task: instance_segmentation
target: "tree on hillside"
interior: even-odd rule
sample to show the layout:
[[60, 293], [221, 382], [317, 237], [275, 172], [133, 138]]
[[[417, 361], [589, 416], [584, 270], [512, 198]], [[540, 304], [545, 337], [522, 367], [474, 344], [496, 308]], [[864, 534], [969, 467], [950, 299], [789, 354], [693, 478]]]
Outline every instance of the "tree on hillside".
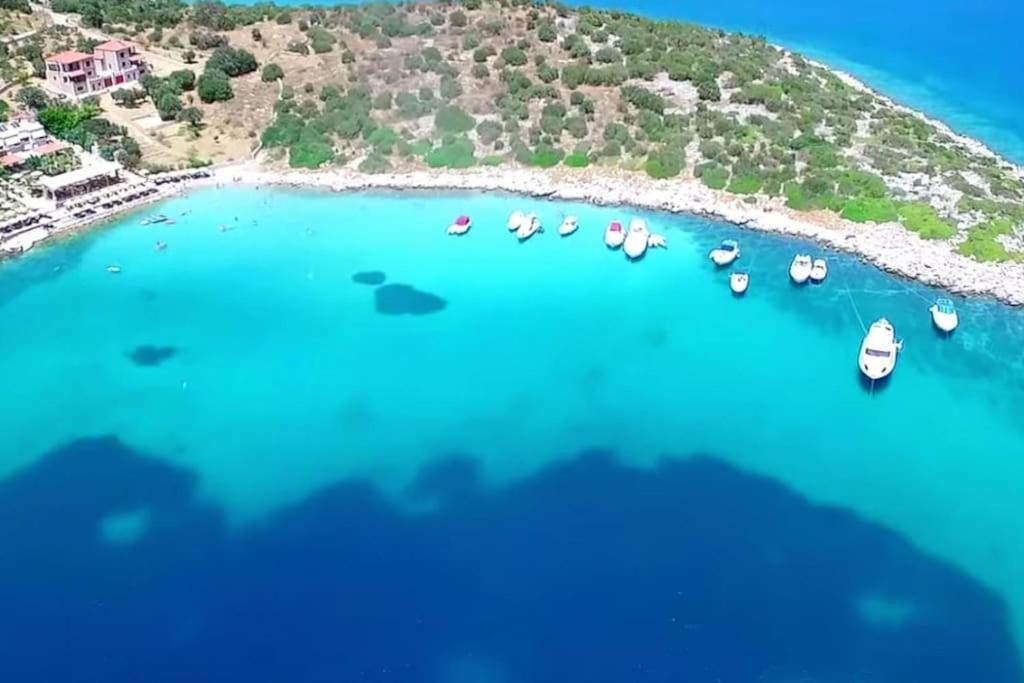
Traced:
[[134, 107], [140, 102], [145, 99], [147, 95], [145, 91], [137, 88], [122, 88], [112, 92], [111, 97], [115, 103], [125, 107]]
[[208, 60], [206, 66], [206, 71], [215, 70], [221, 71], [231, 77], [235, 77], [255, 71], [258, 67], [257, 60], [253, 54], [243, 49], [238, 49], [227, 46], [217, 47]]
[[197, 92], [201, 101], [207, 103], [230, 100], [234, 95], [229, 76], [225, 72], [215, 69], [207, 69], [199, 78], [197, 84]]
[[263, 68], [261, 78], [263, 82], [270, 82], [283, 79], [284, 75], [283, 69], [276, 63], [267, 63]]
[[180, 122], [186, 123], [193, 132], [198, 132], [203, 119], [203, 113], [196, 107], [186, 107], [179, 112], [176, 118]]

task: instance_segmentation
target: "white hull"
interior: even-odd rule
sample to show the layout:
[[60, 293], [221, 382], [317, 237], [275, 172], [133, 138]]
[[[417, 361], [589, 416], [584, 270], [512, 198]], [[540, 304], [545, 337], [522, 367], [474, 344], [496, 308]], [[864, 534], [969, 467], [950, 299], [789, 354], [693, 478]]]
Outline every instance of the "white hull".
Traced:
[[828, 271], [827, 264], [823, 259], [815, 260], [809, 275], [810, 280], [816, 283], [822, 282], [826, 279]]
[[730, 277], [730, 286], [731, 290], [734, 294], [741, 295], [747, 291], [749, 284], [749, 276], [741, 273], [733, 273]]
[[723, 267], [732, 264], [739, 256], [739, 250], [728, 251], [720, 249], [716, 249], [710, 252], [709, 257], [716, 266]]
[[813, 267], [812, 261], [809, 256], [804, 256], [798, 255], [792, 262], [789, 270], [789, 274], [792, 281], [797, 284], [804, 284], [809, 280]]
[[613, 249], [621, 247], [625, 239], [625, 233], [621, 228], [618, 230], [612, 230], [610, 225], [606, 230], [605, 235], [605, 245]]
[[899, 352], [902, 348], [902, 342], [896, 341], [894, 327], [884, 318], [872, 324], [864, 338], [860, 350], [858, 365], [861, 372], [869, 379], [875, 381], [886, 378], [894, 371]]
[[958, 315], [956, 312], [950, 313], [942, 313], [935, 305], [931, 309], [933, 323], [938, 330], [947, 333], [952, 333], [958, 326]]
[[559, 234], [564, 237], [573, 234], [578, 228], [578, 223], [575, 217], [570, 216], [565, 218], [559, 228]]
[[541, 224], [538, 218], [534, 215], [530, 214], [523, 219], [519, 227], [516, 231], [516, 237], [521, 241], [527, 240], [541, 230]]
[[629, 231], [624, 240], [623, 249], [627, 257], [634, 260], [642, 257], [647, 250], [648, 244], [649, 233], [644, 222], [638, 219], [631, 222]]
[[472, 224], [459, 225], [461, 224], [453, 224], [447, 229], [447, 234], [452, 235], [465, 235], [469, 230]]
[[515, 210], [509, 217], [506, 224], [509, 231], [514, 232], [519, 229], [525, 218], [524, 213]]

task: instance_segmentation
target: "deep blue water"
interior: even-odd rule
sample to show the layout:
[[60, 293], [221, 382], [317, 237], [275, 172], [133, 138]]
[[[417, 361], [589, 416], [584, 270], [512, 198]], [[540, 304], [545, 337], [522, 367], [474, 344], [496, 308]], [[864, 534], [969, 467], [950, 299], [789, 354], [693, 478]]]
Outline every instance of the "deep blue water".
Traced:
[[[598, 0], [583, 4], [612, 9], [621, 9], [659, 18], [679, 19], [759, 35], [846, 70], [899, 101], [941, 119], [956, 130], [982, 140], [1007, 157], [1024, 164], [1024, 88], [1020, 87], [1020, 75], [1024, 70], [1024, 52], [1020, 48], [1020, 34], [1024, 21], [1024, 2], [1013, 0], [870, 0], [854, 3], [794, 0]], [[277, 0], [281, 5], [340, 4], [335, 0]]]
[[[602, 226], [631, 216], [628, 210], [485, 195], [340, 195], [236, 189], [203, 191], [159, 205], [177, 224], [142, 227], [137, 216], [0, 265], [0, 681], [503, 681], [1021, 681], [1024, 459], [1024, 311], [957, 297], [963, 327], [948, 339], [933, 331], [926, 308], [939, 293], [808, 244], [685, 216], [642, 214], [670, 243], [636, 264], [603, 247]], [[885, 314], [907, 341], [892, 382], [872, 389], [855, 370], [861, 323]], [[706, 255], [723, 238], [739, 238], [752, 290], [737, 300]], [[794, 288], [785, 273], [795, 250], [826, 255], [832, 266], [823, 286]], [[537, 210], [548, 231], [520, 245], [503, 225], [513, 208]], [[463, 239], [445, 236], [445, 227], [461, 212], [473, 215], [474, 227]], [[580, 231], [562, 240], [553, 230], [566, 212], [580, 216]]]

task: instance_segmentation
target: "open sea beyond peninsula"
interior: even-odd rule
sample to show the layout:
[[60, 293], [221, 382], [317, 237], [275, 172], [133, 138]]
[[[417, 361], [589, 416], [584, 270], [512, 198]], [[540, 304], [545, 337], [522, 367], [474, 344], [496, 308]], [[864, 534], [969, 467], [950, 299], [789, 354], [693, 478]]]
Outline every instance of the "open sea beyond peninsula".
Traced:
[[[962, 326], [948, 339], [933, 330], [927, 308], [939, 293], [810, 244], [689, 217], [493, 195], [449, 194], [337, 194], [241, 188], [201, 190], [153, 207], [176, 224], [141, 226], [139, 214], [0, 266], [0, 607], [0, 666], [6, 681], [425, 681], [490, 683], [520, 681], [1020, 681], [1024, 618], [1024, 448], [1024, 312], [984, 300], [956, 299]], [[863, 325], [885, 315], [907, 342], [892, 381], [875, 388], [864, 385], [855, 366]], [[670, 244], [634, 264], [602, 245], [605, 224], [639, 215]], [[738, 300], [706, 254], [724, 238], [739, 238], [751, 291]], [[796, 287], [787, 280], [788, 263], [797, 251], [830, 258], [830, 275], [823, 285]], [[504, 226], [515, 209], [538, 211], [547, 231], [520, 245]], [[446, 237], [446, 225], [463, 212], [474, 220], [467, 237]], [[579, 216], [580, 231], [561, 239], [555, 228], [566, 213]]]

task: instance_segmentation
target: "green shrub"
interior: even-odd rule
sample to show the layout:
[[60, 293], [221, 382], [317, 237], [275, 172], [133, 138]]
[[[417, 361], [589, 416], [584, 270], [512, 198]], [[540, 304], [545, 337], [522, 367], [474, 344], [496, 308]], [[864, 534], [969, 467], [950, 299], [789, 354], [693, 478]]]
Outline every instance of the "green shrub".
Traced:
[[583, 168], [588, 166], [590, 162], [588, 155], [584, 153], [574, 153], [565, 157], [563, 162], [565, 166], [576, 168]]
[[435, 115], [435, 127], [440, 131], [450, 133], [463, 133], [473, 129], [475, 122], [474, 118], [458, 107], [449, 105], [439, 108]]
[[649, 154], [644, 167], [645, 172], [652, 178], [663, 179], [677, 176], [681, 172], [684, 162], [684, 157], [681, 150], [668, 148], [665, 148], [655, 151]]
[[753, 194], [760, 190], [763, 182], [762, 176], [752, 173], [734, 173], [734, 174], [727, 188], [729, 192], [740, 194]]
[[240, 76], [254, 71], [258, 68], [258, 64], [253, 54], [243, 49], [238, 49], [228, 46], [222, 46], [215, 49], [206, 64], [206, 71], [218, 70], [232, 77]]
[[[949, 239], [956, 233], [955, 227], [941, 218], [930, 204], [919, 202], [911, 202], [899, 205], [897, 211], [900, 222], [907, 228], [919, 234], [923, 239]], [[993, 223], [989, 228], [995, 227], [997, 228], [1006, 226]], [[969, 235], [969, 241], [971, 233], [975, 232], [978, 228], [974, 228]]]
[[503, 125], [493, 120], [484, 120], [479, 123], [476, 128], [477, 135], [482, 143], [486, 145], [490, 145], [500, 138], [503, 132]]
[[521, 66], [526, 64], [527, 60], [527, 56], [525, 52], [518, 47], [510, 46], [503, 49], [501, 53], [501, 57], [506, 64], [512, 66]]
[[898, 220], [898, 216], [895, 204], [890, 200], [886, 198], [860, 197], [848, 200], [844, 203], [840, 215], [845, 219], [860, 223], [870, 222], [875, 223], [880, 223]]
[[723, 189], [727, 186], [729, 178], [729, 170], [716, 162], [707, 162], [697, 167], [697, 174], [705, 185], [712, 189]]
[[277, 63], [267, 63], [263, 68], [261, 75], [262, 82], [270, 82], [283, 79], [284, 75], [283, 69]]
[[199, 97], [202, 102], [207, 103], [230, 100], [234, 95], [229, 77], [225, 72], [214, 69], [208, 69], [201, 74], [197, 82], [197, 92]]
[[427, 165], [434, 168], [442, 167], [458, 169], [471, 167], [475, 164], [474, 145], [470, 140], [462, 136], [445, 136], [441, 146], [428, 152], [424, 158]]
[[384, 156], [377, 152], [371, 152], [359, 165], [359, 170], [364, 173], [373, 174], [384, 173], [392, 169], [392, 163]]

